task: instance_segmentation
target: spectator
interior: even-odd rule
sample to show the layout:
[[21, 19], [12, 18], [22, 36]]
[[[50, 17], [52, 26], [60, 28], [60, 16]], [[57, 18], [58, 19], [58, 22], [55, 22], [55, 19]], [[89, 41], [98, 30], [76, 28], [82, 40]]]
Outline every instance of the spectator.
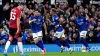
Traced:
[[3, 7], [4, 15], [5, 19], [6, 17], [6, 20], [9, 20], [10, 16], [10, 4], [7, 2], [5, 6]]
[[88, 28], [88, 33], [87, 34], [88, 38], [87, 38], [89, 43], [93, 42], [97, 42], [94, 40], [96, 40], [96, 36], [95, 32], [96, 34], [94, 27], [94, 25], [90, 25], [89, 30]]

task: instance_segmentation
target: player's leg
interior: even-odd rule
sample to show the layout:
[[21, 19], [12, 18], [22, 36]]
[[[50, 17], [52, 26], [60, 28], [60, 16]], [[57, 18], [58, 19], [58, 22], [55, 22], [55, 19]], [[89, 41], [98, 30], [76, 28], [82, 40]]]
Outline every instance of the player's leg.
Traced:
[[4, 51], [4, 55], [7, 56], [7, 52], [10, 45], [12, 41], [12, 36], [9, 36], [9, 39], [6, 43]]
[[14, 29], [10, 28], [9, 31], [10, 29], [9, 34], [9, 39], [6, 43], [4, 51], [4, 55], [7, 56], [7, 51], [13, 39], [14, 34], [15, 36], [16, 29]]
[[21, 35], [22, 37], [21, 33], [18, 34], [17, 35], [16, 33], [15, 38], [18, 38], [17, 44], [20, 51], [21, 56], [28, 56], [24, 53], [23, 48], [22, 40]]
[[38, 42], [38, 35], [37, 37], [38, 33], [32, 33], [33, 39], [34, 39], [34, 43], [40, 48], [40, 44]]
[[21, 31], [13, 36], [15, 37], [13, 38], [17, 39], [17, 44], [20, 51], [21, 56], [27, 56], [23, 51], [23, 47], [22, 40], [21, 36], [22, 37]]
[[86, 47], [86, 49], [90, 50], [90, 48], [87, 42], [86, 41], [86, 37], [87, 31], [82, 31], [81, 33], [80, 31], [80, 36], [82, 44]]
[[42, 48], [42, 53], [40, 54], [46, 54], [46, 49], [44, 48], [44, 44], [42, 39], [43, 35], [42, 37], [42, 31], [39, 31], [38, 34], [38, 42], [40, 45], [41, 50]]
[[73, 50], [70, 46], [67, 40], [67, 37], [65, 37], [64, 31], [62, 31], [61, 36], [61, 40], [62, 40], [64, 45], [69, 49], [70, 53], [70, 55], [73, 51]]
[[[40, 49], [44, 50], [44, 46], [42, 41], [40, 41], [38, 35], [39, 33], [38, 32], [36, 33], [32, 33], [34, 41], [34, 42]], [[40, 34], [41, 34], [42, 33], [40, 33]]]
[[21, 54], [25, 53], [23, 51], [23, 46], [21, 37], [18, 37], [18, 43], [17, 43]]
[[61, 36], [60, 32], [56, 32], [52, 38], [53, 42], [59, 46], [59, 48], [60, 46], [62, 51], [63, 47], [63, 46], [59, 40]]

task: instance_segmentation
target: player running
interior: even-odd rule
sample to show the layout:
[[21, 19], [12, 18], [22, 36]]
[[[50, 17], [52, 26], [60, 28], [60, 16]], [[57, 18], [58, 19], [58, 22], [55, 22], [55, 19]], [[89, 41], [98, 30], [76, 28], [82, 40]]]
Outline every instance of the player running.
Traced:
[[44, 45], [42, 39], [43, 35], [42, 37], [42, 26], [44, 26], [45, 32], [46, 33], [47, 33], [46, 26], [44, 22], [44, 20], [37, 9], [36, 11], [35, 9], [34, 13], [35, 14], [31, 16], [29, 22], [31, 24], [31, 28], [33, 36], [34, 42], [38, 47], [42, 49], [41, 55], [42, 54], [46, 54], [46, 48], [45, 50]]
[[23, 48], [21, 36], [21, 29], [20, 22], [21, 14], [21, 10], [25, 9], [24, 8], [24, 4], [22, 3], [20, 3], [18, 7], [13, 8], [10, 13], [10, 18], [9, 31], [9, 39], [6, 44], [5, 47], [4, 52], [4, 56], [8, 56], [7, 53], [7, 51], [14, 37], [15, 38], [18, 40], [18, 45], [21, 55], [22, 56], [26, 56], [23, 51]]
[[67, 48], [69, 48], [70, 54], [71, 54], [73, 50], [72, 49], [69, 44], [67, 40], [66, 39], [68, 38], [65, 38], [64, 31], [64, 29], [61, 24], [63, 22], [56, 14], [56, 10], [55, 9], [51, 9], [50, 12], [50, 13], [52, 16], [52, 23], [48, 18], [49, 23], [54, 26], [56, 32], [55, 33], [53, 38], [52, 38], [54, 43], [58, 45], [60, 48], [61, 46], [61, 52], [63, 52], [65, 48], [64, 48], [63, 44], [59, 43], [61, 42], [57, 40], [59, 39], [62, 40], [62, 41]]
[[75, 20], [76, 25], [78, 28], [80, 32], [80, 37], [81, 41], [84, 45], [85, 46], [87, 51], [90, 51], [90, 48], [87, 42], [86, 43], [86, 38], [87, 30], [86, 32], [87, 28], [88, 25], [86, 24], [88, 23], [86, 19], [86, 18], [81, 15], [81, 12], [79, 12], [79, 14], [77, 18]]

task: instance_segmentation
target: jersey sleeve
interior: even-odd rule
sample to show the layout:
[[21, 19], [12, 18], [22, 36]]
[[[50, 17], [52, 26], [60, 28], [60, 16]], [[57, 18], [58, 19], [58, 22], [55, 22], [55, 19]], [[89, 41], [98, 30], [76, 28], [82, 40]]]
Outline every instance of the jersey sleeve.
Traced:
[[44, 23], [44, 19], [42, 19], [42, 25]]
[[75, 18], [74, 23], [77, 24], [77, 18]]
[[77, 23], [78, 19], [76, 17], [75, 22], [76, 27], [78, 27], [78, 21]]
[[5, 35], [5, 31], [2, 31], [1, 36], [4, 36]]
[[30, 16], [29, 20], [33, 20], [34, 18], [34, 16]]
[[18, 10], [16, 13], [17, 13], [17, 18], [20, 18], [21, 16], [21, 11]]
[[60, 25], [59, 24], [59, 17], [57, 15], [55, 18], [54, 26]]
[[87, 20], [88, 19], [84, 17], [84, 20], [86, 23], [88, 29], [90, 25], [90, 22]]
[[60, 18], [57, 16], [56, 15], [55, 20], [58, 20]]
[[42, 25], [44, 23], [44, 19], [41, 15], [41, 19]]
[[84, 16], [84, 20], [86, 23], [87, 20]]

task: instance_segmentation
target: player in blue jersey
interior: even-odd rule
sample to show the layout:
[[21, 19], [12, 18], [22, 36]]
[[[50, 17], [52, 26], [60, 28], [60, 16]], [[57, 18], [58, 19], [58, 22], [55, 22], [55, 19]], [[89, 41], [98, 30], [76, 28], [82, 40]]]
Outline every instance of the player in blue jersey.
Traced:
[[79, 14], [77, 18], [75, 20], [76, 25], [78, 29], [79, 29], [81, 42], [83, 43], [86, 48], [87, 51], [90, 51], [90, 48], [87, 42], [86, 41], [87, 30], [88, 26], [88, 22], [85, 17], [81, 15], [81, 12], [79, 12]]
[[0, 43], [2, 45], [6, 43], [8, 39], [8, 34], [4, 29], [0, 35], [1, 38]]
[[34, 42], [38, 47], [42, 49], [41, 55], [42, 54], [46, 54], [46, 48], [45, 50], [44, 45], [42, 39], [43, 35], [42, 37], [42, 26], [44, 26], [45, 32], [46, 33], [47, 33], [46, 26], [44, 22], [44, 20], [40, 14], [39, 11], [35, 10], [34, 13], [35, 14], [31, 16], [29, 22], [31, 24], [31, 28], [33, 36]]
[[[52, 38], [54, 43], [58, 45], [60, 48], [61, 46], [61, 52], [63, 52], [65, 48], [64, 49], [64, 45], [68, 48], [69, 48], [69, 50], [71, 55], [72, 51], [73, 51], [68, 42], [66, 39], [67, 39], [64, 34], [64, 28], [62, 26], [63, 19], [62, 21], [56, 14], [56, 10], [55, 9], [51, 9], [50, 12], [50, 13], [52, 17], [52, 21], [51, 22], [48, 18], [49, 23], [54, 26], [55, 33], [53, 38]], [[61, 44], [61, 42], [59, 40], [61, 40], [64, 44], [65, 45]]]

